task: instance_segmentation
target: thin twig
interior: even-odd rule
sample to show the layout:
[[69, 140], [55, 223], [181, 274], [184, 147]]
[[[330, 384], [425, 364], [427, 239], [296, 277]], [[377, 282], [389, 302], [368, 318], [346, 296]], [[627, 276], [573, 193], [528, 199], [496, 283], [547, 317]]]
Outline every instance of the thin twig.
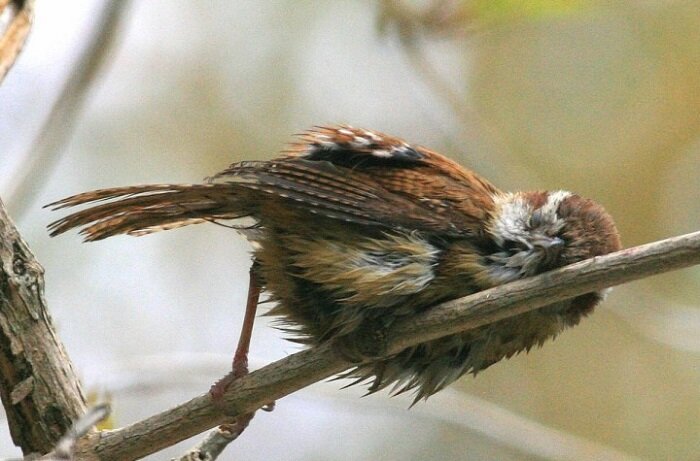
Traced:
[[[594, 258], [553, 271], [493, 288], [467, 297], [441, 304], [427, 312], [398, 323], [388, 331], [383, 353], [391, 355], [411, 346], [447, 335], [469, 330], [507, 317], [517, 315], [561, 300], [669, 271], [700, 264], [700, 231]], [[126, 427], [101, 434], [83, 441], [75, 450], [85, 459], [136, 459], [147, 455], [225, 422], [227, 418], [218, 407], [213, 405], [209, 394], [204, 394], [176, 407]], [[223, 397], [227, 413], [234, 416], [254, 411], [266, 404], [351, 367], [337, 352], [331, 344], [325, 344], [286, 357], [232, 383]]]
[[95, 82], [100, 70], [113, 50], [120, 24], [129, 3], [127, 0], [107, 2], [93, 30], [93, 36], [88, 39], [89, 45], [85, 48], [75, 65], [48, 117], [39, 131], [37, 137], [29, 148], [30, 155], [25, 156], [29, 159], [22, 167], [21, 171], [16, 174], [17, 182], [10, 185], [6, 201], [12, 205], [14, 218], [20, 221], [28, 210], [57, 163], [72, 132], [76, 120], [82, 109], [89, 90]]

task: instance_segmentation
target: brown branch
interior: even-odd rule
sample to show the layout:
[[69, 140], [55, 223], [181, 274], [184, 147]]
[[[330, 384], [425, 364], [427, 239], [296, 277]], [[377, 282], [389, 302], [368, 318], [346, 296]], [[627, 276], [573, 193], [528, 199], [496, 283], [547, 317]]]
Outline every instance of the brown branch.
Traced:
[[33, 452], [44, 453], [52, 450], [58, 440], [69, 430], [72, 422], [85, 412], [84, 398], [70, 361], [52, 325], [51, 319], [47, 312], [44, 291], [43, 269], [36, 260], [8, 217], [0, 199], [0, 397], [6, 412], [10, 430], [14, 443], [20, 447], [25, 455]]
[[9, 70], [15, 62], [26, 41], [26, 39], [30, 30], [33, 17], [34, 0], [0, 0], [0, 82], [2, 81]]
[[[514, 282], [440, 305], [423, 314], [399, 323], [389, 331], [381, 352], [388, 355], [396, 353], [407, 347], [447, 335], [464, 331], [508, 317], [526, 312], [560, 300], [657, 274], [700, 264], [700, 231], [621, 251], [616, 253], [588, 260], [534, 277]], [[138, 459], [227, 421], [220, 410], [213, 405], [208, 394], [204, 394], [174, 408], [118, 430], [92, 434], [78, 444], [76, 451], [85, 460], [110, 459]], [[288, 356], [232, 383], [224, 396], [228, 412], [233, 415], [245, 414], [313, 383], [331, 376], [352, 366], [341, 357], [329, 343]]]

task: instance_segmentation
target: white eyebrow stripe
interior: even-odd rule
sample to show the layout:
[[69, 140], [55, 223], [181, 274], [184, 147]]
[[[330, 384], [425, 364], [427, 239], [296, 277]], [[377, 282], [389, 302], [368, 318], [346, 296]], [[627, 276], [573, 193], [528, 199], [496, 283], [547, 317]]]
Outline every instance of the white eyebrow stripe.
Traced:
[[561, 204], [564, 200], [572, 195], [572, 193], [567, 191], [561, 190], [557, 190], [559, 191], [550, 192], [547, 198], [546, 202], [540, 209], [541, 213], [550, 217], [550, 221], [554, 221], [558, 209]]

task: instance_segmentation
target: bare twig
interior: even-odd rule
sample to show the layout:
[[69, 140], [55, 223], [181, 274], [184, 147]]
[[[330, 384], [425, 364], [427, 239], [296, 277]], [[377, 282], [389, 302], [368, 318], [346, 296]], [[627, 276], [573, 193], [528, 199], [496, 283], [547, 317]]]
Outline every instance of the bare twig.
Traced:
[[50, 113], [40, 130], [38, 136], [29, 148], [31, 155], [27, 156], [28, 160], [16, 175], [17, 181], [10, 185], [7, 201], [12, 206], [15, 219], [21, 220], [48, 177], [53, 171], [55, 165], [64, 151], [63, 147], [70, 138], [75, 121], [80, 113], [86, 99], [88, 92], [114, 47], [119, 26], [129, 3], [125, 0], [107, 2], [102, 13], [93, 30], [93, 36], [88, 39], [88, 43], [75, 65], [72, 74], [68, 79]]
[[44, 293], [43, 269], [36, 260], [8, 217], [0, 199], [0, 396], [6, 412], [10, 430], [14, 443], [22, 448], [23, 453], [45, 453], [53, 449], [56, 443], [71, 427], [71, 422], [85, 412], [84, 398], [70, 361], [54, 329], [46, 308]]
[[9, 70], [15, 62], [25, 42], [30, 30], [33, 16], [34, 0], [27, 0], [23, 1], [15, 0], [0, 0], [0, 82], [2, 81]]
[[[661, 273], [700, 264], [700, 231], [594, 258], [534, 277], [514, 282], [440, 305], [423, 314], [399, 323], [388, 332], [386, 343], [380, 352], [390, 355], [416, 344], [474, 328], [568, 298]], [[209, 394], [204, 394], [174, 408], [118, 430], [106, 432], [97, 437], [89, 437], [80, 442], [76, 450], [83, 459], [137, 459], [225, 422], [226, 418], [219, 409], [213, 405]], [[325, 344], [289, 356], [252, 373], [232, 383], [223, 397], [229, 414], [240, 415], [253, 411], [272, 401], [353, 366], [339, 355], [331, 344]]]

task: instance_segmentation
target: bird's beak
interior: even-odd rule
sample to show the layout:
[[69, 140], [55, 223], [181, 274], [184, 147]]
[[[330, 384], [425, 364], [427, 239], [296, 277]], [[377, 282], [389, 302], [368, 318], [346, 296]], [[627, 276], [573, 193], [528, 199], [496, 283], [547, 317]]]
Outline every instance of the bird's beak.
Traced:
[[564, 246], [564, 240], [558, 237], [543, 237], [536, 242], [535, 246], [540, 248], [546, 255], [547, 260], [552, 261], [559, 255]]

